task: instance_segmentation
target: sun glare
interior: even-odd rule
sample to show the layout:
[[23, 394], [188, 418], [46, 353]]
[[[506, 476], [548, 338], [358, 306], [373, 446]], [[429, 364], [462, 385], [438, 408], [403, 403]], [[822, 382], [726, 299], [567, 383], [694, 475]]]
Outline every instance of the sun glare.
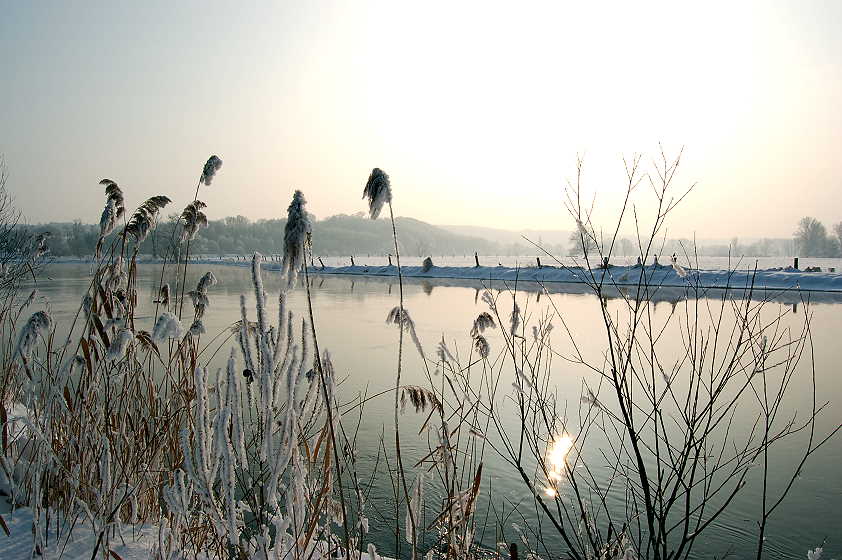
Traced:
[[546, 466], [548, 482], [545, 492], [548, 497], [555, 497], [558, 493], [557, 488], [559, 481], [563, 480], [563, 475], [568, 455], [573, 446], [573, 438], [566, 433], [556, 437], [548, 448], [546, 455]]

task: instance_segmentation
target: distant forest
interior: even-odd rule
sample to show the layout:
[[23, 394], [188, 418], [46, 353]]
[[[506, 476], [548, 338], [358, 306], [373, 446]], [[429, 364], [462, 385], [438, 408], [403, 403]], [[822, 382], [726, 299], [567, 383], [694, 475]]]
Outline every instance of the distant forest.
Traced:
[[[221, 256], [250, 254], [256, 250], [264, 254], [282, 254], [285, 219], [273, 219], [252, 221], [242, 215], [208, 222], [208, 227], [200, 229], [190, 248], [191, 255]], [[394, 251], [390, 223], [386, 220], [371, 220], [358, 215], [338, 215], [313, 222], [313, 253], [318, 256], [335, 256], [371, 254], [384, 255]], [[396, 218], [402, 252], [409, 256], [419, 256], [449, 254], [502, 254], [507, 248], [483, 239], [455, 234], [429, 224], [410, 218]], [[26, 227], [38, 232], [50, 231], [49, 248], [52, 255], [84, 257], [91, 255], [98, 240], [99, 225], [85, 224], [78, 220], [71, 223], [50, 223]], [[166, 221], [162, 221], [141, 246], [139, 253], [155, 258], [163, 256], [170, 247], [177, 216], [170, 216]]]
[[[698, 254], [708, 256], [745, 255], [761, 256], [842, 257], [842, 223], [838, 223], [829, 231], [817, 219], [806, 217], [799, 222], [792, 238], [763, 239], [744, 242], [734, 237], [728, 242], [699, 244]], [[209, 227], [200, 230], [195, 240], [191, 241], [191, 254], [211, 256], [244, 255], [257, 251], [266, 254], [283, 253], [284, 218], [252, 221], [242, 215], [207, 222]], [[401, 217], [396, 219], [402, 253], [408, 256], [472, 255], [475, 251], [482, 255], [527, 255], [540, 252], [527, 242], [502, 243], [475, 236], [464, 235], [411, 218]], [[389, 220], [370, 220], [359, 213], [354, 215], [337, 215], [313, 222], [313, 253], [318, 256], [385, 255], [393, 251]], [[50, 232], [49, 248], [52, 255], [60, 257], [86, 257], [92, 254], [99, 235], [99, 226], [76, 221], [69, 223], [54, 223], [20, 226], [38, 233]], [[163, 256], [170, 247], [178, 216], [172, 215], [162, 221], [140, 248], [140, 253], [155, 258]], [[582, 253], [580, 236], [575, 232], [570, 235], [568, 243], [542, 244], [544, 249], [554, 255], [574, 255]], [[656, 247], [655, 253], [681, 255], [694, 253], [691, 239], [667, 239], [661, 247]], [[639, 252], [633, 239], [621, 238], [614, 250], [615, 255], [634, 255]]]

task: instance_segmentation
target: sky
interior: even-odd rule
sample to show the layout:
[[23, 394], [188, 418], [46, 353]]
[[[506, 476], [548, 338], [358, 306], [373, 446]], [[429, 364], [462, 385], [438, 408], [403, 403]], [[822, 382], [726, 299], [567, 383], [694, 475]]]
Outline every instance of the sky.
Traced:
[[[202, 164], [213, 153], [225, 162], [213, 184], [199, 192], [211, 219], [240, 214], [254, 219], [283, 217], [294, 189], [303, 190], [316, 217], [364, 210], [361, 192], [371, 168], [381, 167], [391, 175], [396, 213], [437, 224], [463, 224], [518, 229], [571, 229], [576, 226], [564, 206], [565, 190], [576, 177], [576, 157], [583, 156], [582, 194], [599, 228], [609, 228], [616, 219], [625, 189], [624, 159], [639, 153], [648, 170], [662, 147], [669, 157], [684, 149], [673, 192], [697, 185], [666, 222], [670, 237], [790, 237], [800, 217], [811, 214], [829, 226], [842, 220], [842, 1], [668, 2], [204, 2], [145, 2], [5, 2], [0, 10], [0, 145], [9, 176], [7, 187], [29, 221], [98, 221], [105, 200], [99, 179], [110, 178], [122, 185], [130, 207], [157, 193], [171, 197], [175, 212], [192, 200]], [[655, 211], [653, 192], [644, 180], [631, 199], [642, 220]]]

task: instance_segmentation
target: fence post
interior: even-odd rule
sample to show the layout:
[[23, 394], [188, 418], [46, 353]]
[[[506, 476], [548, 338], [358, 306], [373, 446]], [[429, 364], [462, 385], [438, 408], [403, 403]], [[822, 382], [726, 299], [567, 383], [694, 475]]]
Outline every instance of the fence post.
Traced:
[[392, 266], [391, 254], [388, 254], [388, 266]]
[[542, 268], [541, 261], [540, 262], [540, 257], [536, 257], [537, 265], [537, 266], [539, 269]]
[[799, 259], [798, 257], [794, 257], [794, 261], [793, 268], [797, 270], [798, 268], [799, 270]]
[[351, 262], [351, 266], [355, 266], [353, 254], [350, 258]]
[[479, 261], [478, 259], [478, 255], [476, 251], [474, 255], [475, 259], [475, 265], [476, 267], [480, 267]]

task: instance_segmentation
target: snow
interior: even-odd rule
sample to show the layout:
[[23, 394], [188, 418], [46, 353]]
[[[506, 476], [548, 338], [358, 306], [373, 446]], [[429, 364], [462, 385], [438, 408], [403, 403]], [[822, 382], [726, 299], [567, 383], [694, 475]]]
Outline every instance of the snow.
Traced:
[[[3, 501], [0, 505], [0, 512], [8, 527], [10, 535], [0, 532], [0, 557], [4, 560], [29, 560], [32, 556], [32, 530], [33, 514], [30, 508], [18, 508], [10, 512], [7, 504]], [[73, 528], [71, 539], [67, 537], [67, 527], [63, 527], [62, 537], [56, 541], [55, 517], [48, 538], [48, 548], [40, 558], [49, 559], [62, 557], [66, 559], [89, 558], [95, 548], [98, 536], [88, 523], [77, 523]], [[123, 540], [119, 535], [112, 539], [111, 550], [124, 560], [147, 560], [154, 545], [157, 541], [158, 529], [148, 524], [123, 528]]]
[[[30, 560], [32, 556], [32, 530], [33, 514], [31, 509], [26, 507], [17, 508], [12, 512], [6, 500], [0, 500], [0, 514], [9, 528], [9, 537], [0, 528], [0, 560]], [[61, 536], [57, 541], [55, 527], [56, 517], [53, 513], [48, 540], [48, 548], [42, 556], [36, 556], [46, 560], [62, 558], [67, 559], [89, 559], [96, 545], [98, 535], [91, 527], [90, 522], [77, 520], [72, 530], [72, 536], [68, 537], [66, 525], [62, 527]], [[123, 560], [148, 560], [158, 540], [158, 526], [149, 524], [124, 525], [121, 531], [111, 539], [111, 550]], [[369, 560], [369, 554], [362, 552], [359, 560]], [[379, 556], [383, 560], [393, 560], [384, 556]], [[204, 555], [198, 555], [199, 559], [208, 558]], [[108, 558], [116, 558], [112, 554]]]

